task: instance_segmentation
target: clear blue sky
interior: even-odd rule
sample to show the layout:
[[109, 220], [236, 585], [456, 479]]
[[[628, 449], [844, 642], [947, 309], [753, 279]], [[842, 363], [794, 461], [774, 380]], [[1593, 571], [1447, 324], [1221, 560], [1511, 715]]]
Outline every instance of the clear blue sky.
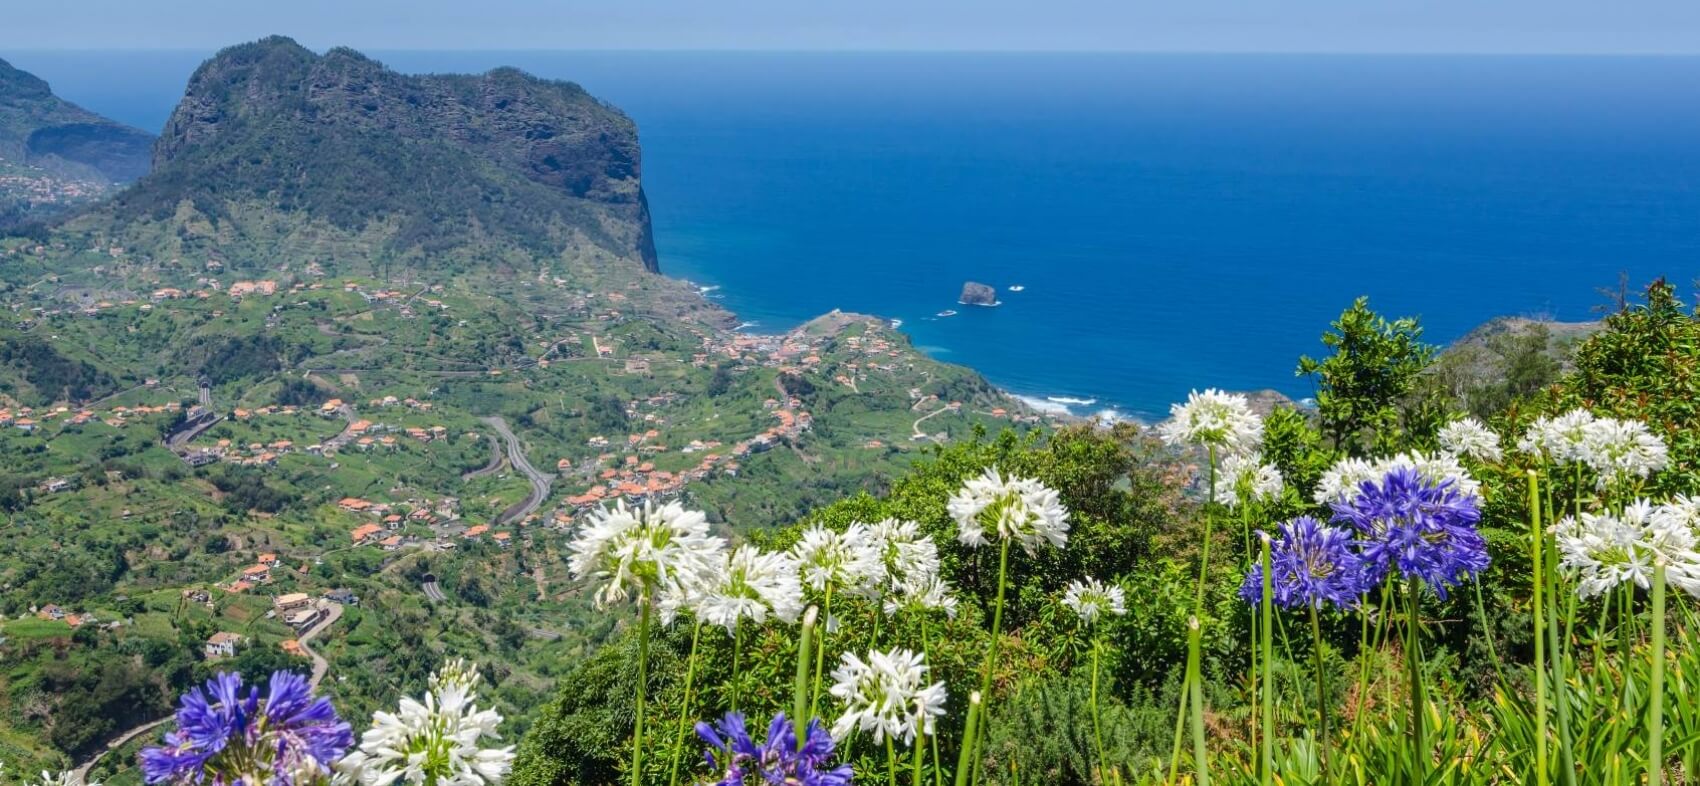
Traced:
[[1129, 51], [1603, 53], [1700, 53], [1700, 0], [5, 0], [0, 15], [0, 49], [210, 49], [272, 33], [286, 34], [317, 50], [339, 44], [374, 50], [415, 49], [1102, 50]]

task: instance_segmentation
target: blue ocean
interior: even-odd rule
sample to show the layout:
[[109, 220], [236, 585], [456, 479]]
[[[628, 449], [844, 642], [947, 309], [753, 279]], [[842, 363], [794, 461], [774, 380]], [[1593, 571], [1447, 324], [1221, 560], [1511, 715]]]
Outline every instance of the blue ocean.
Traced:
[[[1299, 398], [1313, 392], [1293, 371], [1299, 354], [1320, 352], [1319, 334], [1359, 294], [1386, 314], [1420, 316], [1432, 341], [1445, 343], [1495, 315], [1591, 320], [1623, 278], [1637, 286], [1663, 274], [1689, 292], [1700, 269], [1700, 58], [1315, 56], [1072, 54], [378, 52], [373, 55], [404, 72], [470, 71], [506, 64], [580, 83], [637, 119], [663, 269], [700, 284], [757, 331], [780, 330], [835, 308], [894, 318], [929, 354], [973, 367], [1010, 392], [1090, 411], [1150, 418], [1195, 387], [1275, 388]], [[159, 129], [202, 52], [16, 52], [3, 55], [88, 107], [149, 130]], [[980, 309], [955, 302], [968, 279], [997, 286], [1003, 305]]]

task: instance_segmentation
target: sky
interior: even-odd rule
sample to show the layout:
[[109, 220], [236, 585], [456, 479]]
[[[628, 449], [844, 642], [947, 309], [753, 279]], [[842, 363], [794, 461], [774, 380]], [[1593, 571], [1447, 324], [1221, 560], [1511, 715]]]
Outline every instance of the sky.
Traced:
[[1131, 51], [1227, 52], [1700, 54], [1700, 2], [1691, 0], [288, 0], [0, 0], [0, 50], [105, 49], [210, 49], [275, 33], [287, 34], [311, 48], [512, 50], [517, 49]]

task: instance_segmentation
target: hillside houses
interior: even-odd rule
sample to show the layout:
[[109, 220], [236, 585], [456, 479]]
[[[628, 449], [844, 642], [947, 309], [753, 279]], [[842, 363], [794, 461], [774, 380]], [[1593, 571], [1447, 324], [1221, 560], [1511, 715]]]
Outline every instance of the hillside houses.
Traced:
[[229, 658], [235, 656], [237, 647], [246, 641], [246, 637], [236, 633], [224, 631], [215, 632], [204, 644], [204, 653], [207, 659]]

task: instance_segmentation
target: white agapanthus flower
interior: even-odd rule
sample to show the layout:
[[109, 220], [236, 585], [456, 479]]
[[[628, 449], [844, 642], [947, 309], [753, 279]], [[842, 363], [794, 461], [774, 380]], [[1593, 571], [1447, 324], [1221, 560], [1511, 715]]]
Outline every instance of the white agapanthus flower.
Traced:
[[396, 713], [374, 712], [372, 727], [364, 733], [357, 748], [336, 764], [338, 782], [352, 786], [389, 786], [398, 782], [439, 786], [496, 786], [506, 778], [513, 760], [513, 748], [484, 748], [480, 743], [499, 739], [496, 730], [503, 718], [493, 710], [476, 708], [477, 673], [456, 661], [431, 678], [431, 688], [422, 702], [404, 696]]
[[887, 518], [870, 526], [871, 545], [881, 562], [881, 573], [888, 592], [899, 591], [906, 582], [923, 580], [939, 573], [940, 561], [937, 547], [931, 538], [922, 533], [919, 524], [913, 521]]
[[1076, 613], [1082, 623], [1088, 626], [1094, 625], [1101, 616], [1108, 615], [1121, 616], [1126, 614], [1125, 597], [1124, 591], [1119, 585], [1102, 583], [1093, 577], [1083, 580], [1071, 581], [1066, 590], [1063, 600], [1064, 605]]
[[1355, 495], [1361, 483], [1375, 480], [1380, 477], [1374, 464], [1364, 459], [1348, 457], [1338, 461], [1320, 476], [1314, 495], [1316, 503], [1326, 505]]
[[1448, 423], [1439, 430], [1438, 440], [1444, 453], [1454, 456], [1467, 456], [1484, 461], [1498, 461], [1503, 455], [1498, 435], [1473, 417], [1465, 417]]
[[842, 740], [856, 730], [873, 732], [875, 744], [882, 743], [888, 736], [912, 745], [918, 733], [933, 734], [936, 720], [944, 714], [947, 693], [943, 682], [927, 683], [929, 669], [922, 654], [901, 648], [887, 652], [871, 651], [865, 661], [853, 653], [845, 653], [830, 677], [835, 681], [829, 692], [845, 706], [844, 711], [834, 723], [830, 732], [835, 739]]
[[1584, 598], [1596, 596], [1628, 582], [1645, 589], [1651, 586], [1655, 568], [1660, 561], [1665, 562], [1667, 583], [1700, 597], [1700, 554], [1695, 553], [1696, 535], [1690, 524], [1689, 511], [1670, 505], [1656, 507], [1646, 500], [1638, 500], [1624, 508], [1620, 515], [1583, 513], [1579, 518], [1566, 517], [1554, 527], [1562, 567], [1570, 571], [1578, 580], [1578, 593]]
[[809, 527], [789, 552], [799, 566], [804, 583], [815, 590], [824, 591], [830, 586], [835, 590], [857, 595], [876, 597], [884, 574], [880, 552], [875, 546], [871, 529], [865, 523], [853, 522], [841, 532], [816, 524]]
[[943, 611], [948, 618], [954, 619], [957, 613], [958, 601], [947, 581], [935, 573], [906, 581], [898, 587], [896, 592], [886, 594], [882, 605], [886, 613], [892, 615], [907, 611]]
[[1596, 473], [1600, 487], [1604, 488], [1617, 481], [1631, 477], [1646, 478], [1653, 472], [1663, 470], [1669, 463], [1668, 450], [1663, 440], [1656, 435], [1642, 421], [1599, 418], [1585, 426], [1580, 456]]
[[1447, 483], [1462, 496], [1474, 496], [1479, 493], [1480, 485], [1459, 462], [1456, 456], [1445, 453], [1427, 453], [1415, 451], [1381, 458], [1372, 462], [1360, 459], [1345, 459], [1338, 462], [1320, 478], [1315, 495], [1316, 502], [1326, 505], [1338, 502], [1349, 502], [1357, 497], [1364, 482], [1378, 483], [1396, 468], [1410, 469], [1431, 484]]
[[731, 633], [743, 618], [760, 625], [771, 614], [787, 624], [797, 622], [804, 606], [797, 564], [787, 553], [765, 552], [752, 546], [742, 545], [731, 552], [717, 575], [703, 586], [697, 610], [703, 622], [724, 626]]
[[1431, 484], [1450, 483], [1452, 488], [1465, 497], [1478, 495], [1481, 484], [1468, 473], [1455, 456], [1442, 453], [1431, 454], [1418, 451], [1396, 455], [1377, 462], [1377, 477], [1383, 477], [1397, 467], [1408, 467]]
[[[102, 786], [100, 781], [86, 783], [73, 771], [69, 770], [54, 772], [44, 770], [40, 774], [39, 786]], [[3, 766], [0, 766], [0, 774], [3, 774]]]
[[652, 593], [651, 598], [672, 586], [697, 581], [721, 568], [725, 540], [711, 535], [704, 513], [687, 510], [676, 502], [658, 506], [651, 502], [634, 509], [621, 501], [614, 506], [594, 511], [569, 545], [571, 571], [576, 579], [590, 578], [605, 582], [594, 595], [598, 606], [625, 600], [633, 594]]
[[987, 544], [987, 529], [993, 530], [1000, 539], [1015, 541], [1030, 555], [1046, 544], [1061, 548], [1066, 546], [1069, 529], [1069, 513], [1061, 503], [1057, 492], [1036, 480], [1012, 475], [1005, 477], [993, 468], [970, 480], [951, 497], [947, 505], [948, 512], [958, 525], [958, 541], [973, 548]]
[[1238, 508], [1242, 491], [1246, 491], [1251, 502], [1263, 502], [1280, 497], [1284, 487], [1284, 480], [1279, 470], [1271, 464], [1264, 463], [1260, 454], [1230, 454], [1222, 463], [1216, 485], [1216, 503], [1232, 508]]
[[1584, 446], [1587, 426], [1595, 421], [1594, 415], [1586, 409], [1576, 408], [1556, 417], [1538, 417], [1528, 428], [1516, 445], [1519, 451], [1542, 459], [1553, 464], [1564, 464], [1584, 460]]
[[1171, 418], [1157, 426], [1158, 434], [1163, 441], [1172, 446], [1196, 445], [1215, 448], [1228, 453], [1253, 452], [1262, 444], [1263, 422], [1252, 410], [1246, 396], [1208, 388], [1204, 393], [1191, 391], [1186, 402], [1171, 405]]

